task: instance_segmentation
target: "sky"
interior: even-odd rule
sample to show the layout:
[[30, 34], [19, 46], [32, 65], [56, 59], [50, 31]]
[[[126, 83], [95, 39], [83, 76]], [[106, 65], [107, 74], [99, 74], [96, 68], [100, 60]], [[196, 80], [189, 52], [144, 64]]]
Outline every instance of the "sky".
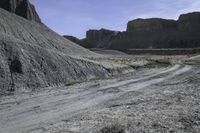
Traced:
[[87, 30], [92, 29], [97, 29], [104, 28], [112, 30], [125, 31], [128, 21], [139, 18], [150, 18], [154, 17], [159, 18], [173, 19], [177, 19], [180, 14], [197, 11], [200, 11], [200, 0], [30, 0], [35, 6], [38, 13], [44, 24], [45, 24], [52, 29], [61, 35], [71, 35], [80, 38], [84, 38]]

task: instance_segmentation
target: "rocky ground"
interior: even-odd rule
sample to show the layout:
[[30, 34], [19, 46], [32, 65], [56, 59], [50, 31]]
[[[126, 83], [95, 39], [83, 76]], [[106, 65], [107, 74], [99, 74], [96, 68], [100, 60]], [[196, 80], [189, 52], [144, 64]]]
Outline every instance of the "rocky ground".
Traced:
[[[76, 44], [57, 34], [42, 23], [32, 4], [27, 0], [1, 0], [0, 5], [0, 93], [0, 133], [88, 133], [119, 133], [164, 132], [196, 133], [200, 132], [199, 97], [200, 57], [198, 56], [185, 60], [190, 56], [153, 56], [149, 55], [139, 56], [131, 56], [115, 50], [99, 50], [95, 53]], [[142, 34], [109, 32], [103, 29], [101, 34], [96, 31], [88, 34], [92, 39], [105, 34], [113, 34], [109, 37], [106, 37], [103, 42], [109, 46], [116, 43], [108, 44], [106, 42], [113, 38], [124, 49], [128, 40], [127, 46], [135, 41], [141, 46], [146, 46], [151, 47], [150, 41], [155, 35], [156, 37], [152, 43], [160, 46], [160, 32]], [[180, 25], [179, 29], [185, 29], [185, 34], [178, 36], [177, 38], [185, 38], [186, 41], [181, 40], [181, 46], [195, 46], [199, 44], [199, 13], [193, 13], [184, 19], [187, 24]], [[172, 43], [177, 33], [170, 34], [169, 39], [165, 32], [161, 29], [164, 40], [163, 44], [167, 43], [179, 46], [178, 42]], [[140, 43], [135, 35], [142, 39]], [[131, 40], [133, 35], [136, 40]], [[188, 42], [186, 37], [191, 37]], [[192, 33], [188, 35], [188, 29]]]
[[95, 80], [69, 86], [65, 86], [46, 88], [32, 92], [26, 92], [0, 98], [0, 133], [7, 133], [62, 133], [109, 133], [116, 132], [121, 133], [125, 132], [130, 133], [167, 133], [196, 133], [200, 132], [200, 86], [200, 80], [199, 57], [194, 57], [190, 60], [184, 61], [171, 65], [159, 67], [141, 68], [131, 74], [127, 74], [103, 80]]

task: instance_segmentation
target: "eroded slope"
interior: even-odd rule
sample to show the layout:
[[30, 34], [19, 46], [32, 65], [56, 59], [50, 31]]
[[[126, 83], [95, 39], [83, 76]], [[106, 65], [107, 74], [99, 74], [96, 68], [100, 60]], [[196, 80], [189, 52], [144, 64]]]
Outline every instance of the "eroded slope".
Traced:
[[62, 37], [45, 26], [45, 25], [34, 22], [29, 21], [23, 18], [10, 13], [0, 8], [0, 17], [1, 15], [0, 24], [0, 60], [1, 58], [0, 67], [0, 92], [3, 93], [8, 90], [16, 91], [18, 88], [22, 88], [26, 89], [31, 88], [35, 89], [41, 87], [64, 84], [72, 80], [86, 80], [92, 77], [104, 77], [108, 76], [107, 71], [102, 67], [93, 63], [86, 61], [82, 60], [81, 57], [86, 56], [96, 56], [98, 55], [77, 45], [73, 43]]

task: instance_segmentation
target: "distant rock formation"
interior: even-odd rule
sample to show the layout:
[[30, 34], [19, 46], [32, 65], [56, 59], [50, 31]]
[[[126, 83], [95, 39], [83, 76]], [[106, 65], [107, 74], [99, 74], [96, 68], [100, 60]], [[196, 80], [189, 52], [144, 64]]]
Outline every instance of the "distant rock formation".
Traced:
[[128, 22], [127, 28], [127, 32], [154, 32], [167, 31], [176, 29], [177, 25], [177, 24], [175, 20], [168, 20], [157, 18], [153, 18], [151, 19], [138, 19]]
[[79, 39], [75, 37], [71, 36], [69, 36], [65, 35], [64, 37], [86, 48], [108, 48], [109, 46], [109, 42], [119, 33], [118, 31], [114, 31], [106, 29], [101, 29], [99, 30], [88, 30], [86, 33], [86, 38], [82, 39]]
[[178, 24], [178, 30], [184, 32], [200, 32], [200, 12], [195, 12], [191, 13], [185, 14], [180, 15], [180, 16], [177, 22]]
[[63, 37], [71, 41], [84, 47], [86, 47], [87, 46], [86, 41], [85, 39], [80, 39], [76, 37], [67, 35], [64, 35]]
[[78, 42], [81, 40], [73, 36], [64, 35], [63, 37], [67, 38], [69, 40], [78, 44]]
[[34, 6], [28, 1], [30, 0], [0, 0], [0, 8], [2, 8], [12, 13], [14, 13], [29, 20], [31, 20], [41, 23], [41, 18], [40, 20], [39, 16], [36, 11]]
[[173, 20], [169, 20], [158, 18], [142, 19], [138, 19], [128, 22], [127, 29], [126, 31], [122, 32], [117, 32], [106, 30], [91, 30], [87, 31], [86, 39], [84, 39], [88, 42], [87, 45], [81, 45], [85, 47], [100, 48], [104, 48], [122, 50], [137, 48], [187, 48], [200, 47], [200, 12], [194, 12], [192, 13], [184, 14], [180, 15], [179, 19], [177, 21]]
[[177, 21], [154, 18], [150, 19], [140, 19], [134, 20], [129, 22], [127, 26], [127, 31], [125, 32], [120, 33], [116, 38], [109, 43], [111, 47], [109, 48], [114, 49], [122, 49], [143, 48], [185, 48], [200, 47], [200, 14], [199, 12], [195, 12], [193, 13], [185, 14], [181, 15]]
[[113, 37], [117, 35], [118, 33], [118, 31], [113, 31], [105, 29], [102, 29], [98, 30], [90, 30], [86, 32], [86, 41], [90, 46], [91, 47], [100, 47], [98, 48], [105, 47], [109, 47], [107, 43], [109, 43], [109, 41], [113, 39]]

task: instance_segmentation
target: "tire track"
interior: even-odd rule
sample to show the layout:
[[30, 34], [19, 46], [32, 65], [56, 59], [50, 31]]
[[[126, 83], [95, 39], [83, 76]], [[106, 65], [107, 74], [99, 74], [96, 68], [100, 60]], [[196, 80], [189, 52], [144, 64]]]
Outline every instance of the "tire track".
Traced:
[[[93, 108], [96, 106], [101, 105], [101, 103], [114, 99], [123, 95], [131, 91], [142, 89], [149, 86], [162, 82], [170, 78], [172, 78], [178, 75], [188, 71], [193, 67], [189, 66], [180, 65], [176, 65], [170, 68], [156, 73], [152, 75], [150, 75], [136, 79], [132, 79], [128, 80], [115, 82], [109, 85], [102, 86], [88, 89], [84, 91], [79, 94], [76, 93], [71, 96], [60, 95], [53, 97], [54, 96], [38, 97], [35, 99], [27, 99], [23, 105], [23, 103], [13, 107], [9, 108], [9, 110], [1, 110], [0, 115], [0, 132], [5, 133], [18, 132], [20, 133], [24, 131], [28, 131], [30, 129], [38, 127], [42, 123], [55, 122], [67, 117], [69, 118], [88, 109]], [[106, 91], [110, 89], [115, 91]], [[116, 93], [115, 90], [119, 90]]]

